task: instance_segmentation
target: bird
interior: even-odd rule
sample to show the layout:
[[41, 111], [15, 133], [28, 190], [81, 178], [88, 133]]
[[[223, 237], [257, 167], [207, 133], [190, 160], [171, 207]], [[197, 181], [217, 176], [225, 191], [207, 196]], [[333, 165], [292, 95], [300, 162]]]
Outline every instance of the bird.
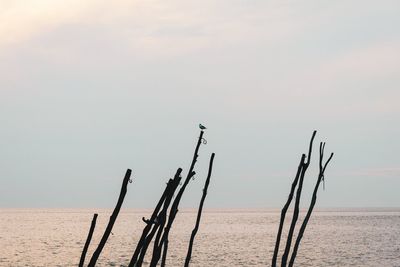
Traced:
[[203, 130], [207, 129], [204, 125], [200, 124], [199, 123], [199, 127], [202, 131]]

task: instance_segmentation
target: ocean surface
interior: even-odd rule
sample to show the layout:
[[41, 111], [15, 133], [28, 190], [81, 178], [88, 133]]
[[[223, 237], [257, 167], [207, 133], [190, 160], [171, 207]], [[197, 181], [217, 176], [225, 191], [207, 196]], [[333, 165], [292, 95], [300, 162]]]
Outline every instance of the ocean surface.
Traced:
[[[361, 210], [318, 210], [313, 213], [300, 247], [295, 266], [382, 266], [400, 266], [400, 209], [365, 209]], [[87, 263], [105, 228], [112, 210], [80, 209], [0, 209], [0, 266], [77, 266], [94, 212], [99, 213], [96, 229], [87, 256]], [[191, 266], [270, 266], [280, 215], [280, 210], [206, 210], [203, 215], [199, 231], [195, 240]], [[122, 210], [119, 216], [104, 250], [99, 259], [98, 266], [127, 266], [144, 225], [141, 218], [151, 215], [151, 210]], [[191, 231], [195, 222], [196, 210], [179, 211], [170, 236], [167, 266], [183, 266]], [[287, 226], [290, 218], [286, 218]]]

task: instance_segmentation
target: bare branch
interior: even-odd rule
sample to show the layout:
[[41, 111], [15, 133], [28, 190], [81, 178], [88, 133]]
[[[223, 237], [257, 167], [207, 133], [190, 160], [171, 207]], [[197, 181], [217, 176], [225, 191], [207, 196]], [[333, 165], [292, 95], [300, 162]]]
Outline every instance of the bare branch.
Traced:
[[81, 256], [80, 260], [79, 267], [83, 267], [87, 251], [91, 241], [93, 233], [95, 228], [98, 215], [99, 214], [94, 214], [93, 217], [90, 228], [87, 238], [87, 239], [84, 246]]
[[212, 153], [210, 160], [207, 178], [205, 184], [203, 191], [202, 197], [200, 202], [198, 212], [195, 226], [192, 232], [189, 244], [187, 255], [185, 261], [185, 267], [189, 267], [192, 251], [194, 240], [195, 237], [198, 231], [200, 223], [202, 211], [204, 203], [206, 197], [209, 184], [212, 172], [213, 162], [215, 154], [216, 153]]
[[304, 219], [298, 234], [289, 263], [289, 267], [293, 267], [294, 262], [297, 255], [298, 250], [300, 243], [305, 231], [307, 225], [312, 213], [314, 207], [316, 203], [319, 186], [321, 182], [324, 178], [324, 172], [328, 164], [332, 158], [333, 157], [333, 153], [332, 152], [329, 158], [323, 166], [323, 162], [322, 164], [325, 145], [326, 144], [321, 142], [320, 147], [320, 162], [319, 160], [320, 170], [318, 176], [318, 178], [314, 189], [311, 202], [307, 213]]
[[287, 240], [281, 264], [282, 267], [286, 267], [291, 245], [296, 224], [299, 214], [299, 208], [302, 190], [303, 183], [305, 175], [306, 172], [310, 163], [313, 143], [316, 133], [316, 131], [314, 131], [311, 138], [309, 148], [308, 156], [307, 161], [303, 166], [300, 176], [298, 184], [298, 188], [297, 188], [295, 205], [292, 219], [288, 234]]
[[108, 224], [100, 242], [91, 259], [89, 263], [88, 267], [93, 267], [95, 266], [99, 256], [106, 243], [111, 232], [114, 224], [116, 220], [124, 200], [124, 198], [127, 192], [127, 186], [130, 181], [131, 171], [132, 170], [128, 169], [123, 180], [122, 186], [121, 188], [120, 195], [115, 208], [111, 216]]

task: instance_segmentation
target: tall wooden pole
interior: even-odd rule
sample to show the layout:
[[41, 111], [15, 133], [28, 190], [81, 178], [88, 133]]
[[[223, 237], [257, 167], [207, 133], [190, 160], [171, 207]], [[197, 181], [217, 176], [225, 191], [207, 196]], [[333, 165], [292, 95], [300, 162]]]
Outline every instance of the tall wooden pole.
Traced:
[[314, 131], [310, 142], [308, 155], [307, 160], [307, 162], [303, 164], [303, 165], [300, 176], [297, 190], [296, 195], [295, 207], [294, 208], [293, 215], [291, 223], [288, 234], [286, 245], [282, 259], [281, 265], [282, 267], [286, 267], [291, 245], [296, 224], [299, 214], [299, 208], [304, 178], [306, 172], [310, 163], [313, 143], [314, 138], [316, 134], [316, 131]]
[[327, 166], [334, 154], [332, 152], [329, 158], [323, 166], [323, 162], [322, 164], [324, 151], [325, 143], [321, 143], [320, 146], [319, 170], [318, 178], [314, 189], [311, 202], [307, 213], [304, 219], [298, 234], [293, 250], [289, 263], [289, 267], [293, 267], [294, 262], [297, 255], [297, 253], [300, 243], [305, 231], [307, 225], [312, 213], [314, 207], [316, 203], [318, 190], [321, 182], [324, 178], [324, 173]]
[[94, 214], [91, 224], [89, 232], [82, 252], [79, 264], [79, 267], [83, 267], [84, 263], [88, 248], [90, 244], [93, 234], [95, 228], [98, 215], [99, 214]]
[[[143, 230], [141, 236], [133, 254], [130, 261], [129, 266], [134, 266], [135, 263], [137, 263], [139, 256], [145, 242], [147, 236], [151, 230], [158, 216], [160, 210], [167, 197], [170, 193], [171, 187], [173, 187], [173, 179], [170, 179], [168, 182], [166, 187], [163, 193], [152, 214], [150, 218], [146, 223], [146, 225]], [[182, 169], [178, 168], [175, 175], [175, 179], [181, 175]]]
[[189, 267], [192, 251], [194, 240], [199, 228], [204, 202], [206, 197], [208, 188], [210, 181], [215, 153], [212, 153], [210, 160], [209, 166], [208, 173], [203, 191], [202, 197], [200, 201], [197, 217], [195, 226], [193, 230], [191, 235], [188, 249], [187, 254], [185, 261], [185, 267]]
[[124, 198], [127, 192], [127, 186], [130, 180], [131, 172], [130, 168], [126, 172], [122, 185], [119, 197], [115, 208], [111, 216], [108, 224], [97, 248], [93, 254], [88, 266], [89, 267], [94, 267], [106, 243], [111, 232], [120, 210], [124, 200]]
[[162, 250], [164, 244], [168, 244], [168, 239], [169, 233], [175, 218], [178, 211], [179, 204], [183, 194], [191, 178], [195, 175], [194, 168], [197, 161], [199, 148], [203, 140], [204, 131], [201, 131], [197, 143], [192, 161], [186, 178], [183, 184], [174, 200], [170, 211], [167, 225], [164, 231], [159, 245], [155, 251], [153, 251], [153, 255], [151, 260], [150, 267], [155, 267], [157, 264], [161, 256], [161, 250], [165, 255], [165, 259], [167, 252], [167, 247]]
[[282, 232], [285, 219], [287, 211], [290, 205], [294, 195], [295, 190], [304, 164], [305, 158], [305, 154], [303, 154], [301, 158], [295, 178], [292, 184], [289, 196], [287, 201], [282, 209], [280, 218], [280, 222], [278, 232], [277, 234], [275, 247], [271, 265], [272, 267], [276, 267], [277, 260]]

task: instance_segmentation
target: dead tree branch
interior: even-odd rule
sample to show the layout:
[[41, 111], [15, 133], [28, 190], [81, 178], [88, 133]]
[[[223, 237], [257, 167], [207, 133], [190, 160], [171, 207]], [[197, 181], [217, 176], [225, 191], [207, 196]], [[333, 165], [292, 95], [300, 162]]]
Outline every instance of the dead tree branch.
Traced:
[[111, 216], [108, 224], [99, 244], [92, 257], [89, 263], [88, 267], [93, 267], [95, 266], [99, 256], [100, 256], [101, 252], [105, 245], [112, 230], [114, 224], [116, 220], [124, 200], [124, 198], [127, 192], [127, 186], [130, 181], [131, 171], [129, 168], [126, 172], [122, 185], [119, 197], [115, 208]]
[[[174, 200], [170, 210], [168, 221], [157, 249], [153, 251], [152, 259], [150, 265], [152, 267], [156, 266], [161, 256], [161, 251], [163, 246], [168, 243], [168, 239], [169, 233], [175, 218], [178, 211], [179, 204], [183, 194], [191, 178], [195, 175], [194, 168], [197, 161], [199, 148], [201, 143], [202, 143], [204, 131], [200, 130], [200, 135], [198, 139], [194, 154], [187, 176], [183, 184]], [[166, 256], [162, 258], [166, 258], [167, 250], [167, 244], [162, 253]], [[163, 266], [163, 262], [161, 265]]]
[[97, 219], [98, 215], [99, 214], [94, 214], [93, 217], [90, 228], [85, 244], [82, 252], [80, 260], [79, 267], [83, 267], [87, 251], [91, 241], [96, 224]]
[[194, 240], [195, 237], [198, 231], [200, 223], [202, 211], [204, 203], [207, 193], [207, 191], [209, 184], [211, 176], [213, 164], [215, 153], [212, 153], [210, 160], [208, 173], [207, 177], [203, 191], [203, 193], [199, 206], [196, 222], [194, 229], [192, 231], [187, 254], [185, 261], [185, 267], [189, 267], [192, 251]]
[[277, 258], [279, 250], [280, 242], [281, 237], [284, 223], [286, 214], [289, 207], [293, 198], [295, 190], [296, 187], [303, 167], [305, 159], [305, 154], [303, 154], [300, 161], [294, 181], [293, 181], [288, 199], [281, 212], [280, 222], [278, 231], [276, 241], [274, 252], [272, 260], [272, 267], [276, 267]]
[[[163, 205], [162, 209], [158, 215], [156, 220], [154, 223], [153, 229], [151, 231], [147, 236], [143, 244], [143, 246], [139, 256], [139, 258], [135, 267], [141, 267], [143, 263], [148, 247], [153, 238], [157, 231], [158, 232], [159, 232], [163, 230], [165, 224], [167, 211], [170, 204], [172, 200], [174, 194], [179, 184], [181, 179], [180, 174], [180, 172], [176, 174], [176, 175], [172, 181]], [[155, 243], [156, 245], [158, 241], [159, 243], [159, 238], [157, 234]]]
[[[142, 234], [137, 245], [133, 255], [129, 264], [129, 266], [134, 266], [135, 262], [136, 264], [139, 256], [145, 242], [147, 236], [155, 223], [156, 218], [157, 218], [160, 210], [165, 200], [170, 193], [171, 188], [173, 185], [173, 179], [170, 179], [163, 193], [152, 214], [150, 218], [151, 219], [146, 220], [146, 225], [143, 230]], [[176, 173], [174, 177], [180, 177], [182, 170], [183, 169], [179, 168]]]
[[165, 224], [167, 220], [166, 216], [167, 214], [169, 204], [173, 197], [173, 194], [180, 183], [181, 177], [179, 177], [179, 180], [178, 180], [175, 188], [169, 199], [168, 205], [165, 205], [161, 213], [160, 214], [159, 226], [156, 237], [154, 243], [153, 249], [153, 253], [157, 250], [159, 245], [160, 245], [160, 241], [163, 233]]
[[331, 154], [327, 161], [323, 165], [323, 158], [325, 145], [326, 144], [321, 142], [320, 145], [319, 169], [319, 171], [318, 177], [313, 193], [311, 202], [307, 213], [304, 219], [298, 234], [289, 263], [289, 267], [293, 267], [293, 266], [297, 253], [300, 243], [305, 231], [307, 225], [310, 218], [317, 199], [317, 194], [320, 184], [324, 179], [324, 173], [326, 168], [328, 164], [331, 160], [334, 154], [332, 152]]
[[286, 267], [287, 263], [288, 256], [290, 251], [291, 245], [296, 224], [299, 214], [299, 208], [304, 178], [306, 172], [310, 163], [313, 143], [316, 134], [315, 130], [312, 135], [309, 147], [309, 150], [307, 158], [307, 162], [303, 164], [298, 184], [298, 188], [297, 188], [295, 205], [292, 219], [288, 234], [285, 250], [282, 259], [281, 265], [282, 267]]

